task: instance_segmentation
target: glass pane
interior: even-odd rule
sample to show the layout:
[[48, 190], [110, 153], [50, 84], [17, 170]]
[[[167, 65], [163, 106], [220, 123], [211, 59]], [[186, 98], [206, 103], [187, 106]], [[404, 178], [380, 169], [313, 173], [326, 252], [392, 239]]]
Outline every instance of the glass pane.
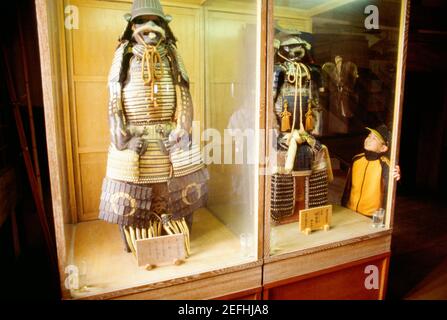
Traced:
[[390, 156], [394, 152], [391, 148], [396, 96], [396, 80], [398, 68], [398, 50], [401, 33], [400, 24], [402, 1], [375, 1], [356, 0], [346, 1], [297, 1], [275, 0], [274, 5], [274, 37], [270, 44], [274, 49], [272, 98], [269, 117], [273, 132], [272, 137], [270, 190], [271, 254], [275, 255], [329, 244], [385, 230], [389, 227], [386, 222], [392, 204], [387, 203], [390, 168]]
[[[69, 159], [69, 167], [73, 168], [73, 224], [66, 218], [68, 234], [66, 287], [74, 297], [84, 297], [203, 273], [253, 262], [258, 259], [258, 147], [260, 79], [260, 1], [183, 1], [173, 4], [148, 1], [123, 2], [87, 0], [71, 0], [65, 2], [65, 8], [59, 5], [59, 18], [66, 16], [64, 33], [67, 50], [70, 114], [69, 125], [71, 138], [67, 138], [67, 148], [73, 152], [73, 161]], [[115, 41], [121, 34], [121, 42]]]

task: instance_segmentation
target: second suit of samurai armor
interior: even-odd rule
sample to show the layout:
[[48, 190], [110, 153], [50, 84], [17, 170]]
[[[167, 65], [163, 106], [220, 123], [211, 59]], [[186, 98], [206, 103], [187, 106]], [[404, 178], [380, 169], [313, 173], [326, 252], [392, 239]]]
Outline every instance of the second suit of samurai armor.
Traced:
[[273, 143], [276, 150], [276, 159], [277, 165], [272, 176], [271, 185], [271, 218], [280, 223], [285, 218], [296, 215], [299, 210], [326, 205], [328, 201], [328, 183], [332, 178], [332, 174], [328, 149], [314, 137], [322, 134], [322, 110], [319, 105], [319, 90], [321, 86], [320, 71], [314, 63], [310, 53], [311, 44], [303, 38], [304, 34], [300, 32], [291, 32], [280, 29], [275, 38], [275, 64], [273, 89], [274, 107], [272, 116], [277, 137]]
[[171, 20], [170, 16], [165, 15], [158, 0], [134, 0], [131, 14], [126, 16], [128, 24], [117, 47], [108, 79], [109, 89], [109, 117], [111, 140], [108, 157], [106, 176], [103, 183], [99, 218], [108, 222], [118, 224], [127, 251], [136, 252], [136, 240], [146, 239], [168, 234], [184, 234], [186, 251], [189, 255], [189, 241], [193, 212], [206, 205], [208, 191], [207, 182], [209, 175], [202, 160], [199, 146], [191, 142], [193, 107], [189, 87], [189, 78], [176, 46], [176, 40], [168, 24]]
[[348, 133], [350, 128], [350, 119], [353, 118], [357, 108], [358, 102], [358, 96], [356, 88], [357, 79], [359, 78], [357, 67], [353, 62], [345, 62], [341, 56], [336, 56], [334, 62], [327, 62], [322, 67], [322, 81], [325, 88], [322, 101], [324, 100], [329, 113], [328, 118], [328, 131], [331, 133]]

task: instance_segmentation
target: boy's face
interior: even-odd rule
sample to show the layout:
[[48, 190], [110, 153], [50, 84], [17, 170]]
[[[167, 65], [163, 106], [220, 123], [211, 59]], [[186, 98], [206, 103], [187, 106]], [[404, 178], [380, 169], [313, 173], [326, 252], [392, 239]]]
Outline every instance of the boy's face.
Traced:
[[367, 137], [364, 142], [364, 148], [365, 150], [374, 152], [379, 153], [383, 153], [387, 151], [388, 147], [383, 143], [381, 141], [377, 136], [372, 133], [370, 133]]

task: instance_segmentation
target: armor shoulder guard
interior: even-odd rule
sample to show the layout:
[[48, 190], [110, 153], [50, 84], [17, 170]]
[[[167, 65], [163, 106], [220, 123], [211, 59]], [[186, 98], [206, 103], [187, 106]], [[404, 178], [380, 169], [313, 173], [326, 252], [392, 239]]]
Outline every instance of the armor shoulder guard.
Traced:
[[322, 71], [328, 74], [333, 74], [331, 73], [335, 72], [336, 67], [334, 63], [330, 62], [326, 62], [326, 64], [325, 62], [321, 68]]
[[118, 47], [115, 52], [111, 68], [109, 73], [108, 80], [109, 83], [118, 82], [120, 81], [121, 69], [122, 71], [124, 57], [129, 51], [129, 45], [130, 47], [129, 41], [123, 41]]
[[[188, 84], [189, 84], [189, 77], [185, 66], [182, 58], [178, 52], [176, 47], [175, 46], [171, 44], [169, 48], [172, 53], [175, 65], [175, 67], [178, 71], [178, 75]], [[176, 79], [176, 81], [180, 82], [180, 79]]]

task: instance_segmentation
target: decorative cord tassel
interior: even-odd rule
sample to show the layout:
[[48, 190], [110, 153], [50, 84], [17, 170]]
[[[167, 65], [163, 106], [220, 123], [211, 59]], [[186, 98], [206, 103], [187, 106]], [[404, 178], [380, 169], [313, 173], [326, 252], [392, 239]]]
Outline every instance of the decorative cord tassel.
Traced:
[[290, 122], [290, 116], [292, 115], [288, 110], [288, 102], [289, 101], [285, 100], [284, 105], [284, 109], [282, 113], [281, 114], [281, 130], [282, 132], [286, 132], [290, 130], [291, 129]]
[[308, 112], [307, 110], [306, 117], [305, 130], [307, 131], [311, 131], [313, 130], [315, 126], [313, 114], [311, 103], [309, 100], [308, 108]]

